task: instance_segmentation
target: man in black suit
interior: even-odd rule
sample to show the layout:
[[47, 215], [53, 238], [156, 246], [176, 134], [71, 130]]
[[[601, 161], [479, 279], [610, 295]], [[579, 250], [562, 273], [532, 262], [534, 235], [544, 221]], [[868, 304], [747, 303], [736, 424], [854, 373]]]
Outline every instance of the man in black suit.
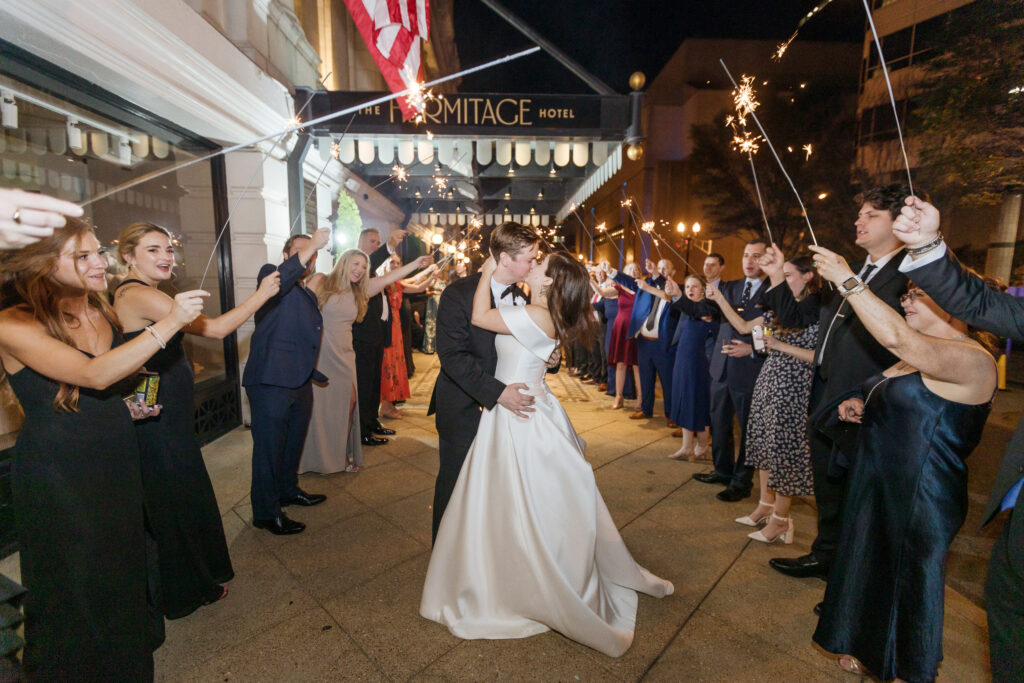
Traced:
[[[711, 428], [714, 468], [712, 472], [695, 474], [692, 478], [703, 483], [724, 484], [728, 487], [717, 495], [718, 500], [733, 502], [749, 497], [752, 486], [753, 468], [745, 465], [745, 448], [747, 421], [754, 384], [765, 356], [754, 353], [750, 335], [740, 335], [724, 317], [716, 304], [708, 301], [693, 302], [684, 296], [672, 303], [675, 309], [696, 317], [712, 317], [718, 324], [710, 365], [711, 383]], [[760, 263], [767, 247], [766, 240], [757, 239], [749, 241], [744, 250], [742, 264], [745, 278], [723, 283], [719, 289], [738, 314], [748, 321], [762, 315], [760, 304], [765, 288]], [[741, 442], [737, 456], [733, 435], [733, 417], [739, 421], [741, 429]]]
[[[1007, 511], [1003, 530], [992, 551], [985, 589], [986, 608], [989, 628], [992, 679], [995, 683], [1024, 682], [1024, 493], [1024, 420], [1021, 419], [1006, 449], [993, 490], [982, 516], [983, 526]], [[899, 267], [944, 310], [970, 325], [1018, 340], [1024, 340], [1024, 301], [1012, 295], [991, 291], [980, 277], [965, 270], [947, 248], [939, 232], [940, 218], [936, 208], [917, 198], [910, 198], [894, 225], [894, 234], [906, 244], [908, 253]]]
[[[783, 282], [766, 292], [765, 306], [773, 310], [782, 326], [801, 329], [818, 321], [819, 333], [815, 355], [816, 368], [809, 401], [809, 414], [812, 418], [821, 413], [834, 411], [839, 397], [896, 362], [897, 358], [874, 339], [837, 290], [830, 297], [825, 290], [818, 305], [796, 302], [789, 287]], [[857, 245], [867, 252], [867, 260], [853, 267], [859, 279], [870, 284], [871, 291], [894, 309], [903, 313], [898, 298], [907, 291], [907, 279], [899, 270], [901, 244], [893, 234], [892, 225], [910, 191], [906, 185], [892, 184], [875, 188], [864, 194], [855, 225]], [[838, 443], [808, 422], [808, 428], [819, 531], [809, 554], [795, 558], [773, 558], [769, 565], [785, 574], [798, 577], [815, 576], [826, 579], [839, 540], [846, 489], [845, 471], [837, 465]], [[784, 256], [776, 249], [770, 249], [763, 266], [769, 273], [782, 269]]]
[[328, 244], [331, 229], [321, 228], [312, 236], [295, 234], [286, 241], [283, 252], [284, 262], [279, 266], [265, 264], [259, 271], [258, 282], [276, 270], [280, 275], [281, 290], [255, 313], [256, 326], [250, 342], [250, 350], [242, 381], [250, 403], [253, 446], [251, 496], [254, 527], [266, 529], [275, 534], [294, 534], [304, 530], [305, 524], [289, 519], [280, 508], [289, 505], [312, 506], [324, 501], [327, 496], [307, 493], [298, 488], [297, 472], [312, 408], [312, 379], [327, 380], [315, 369], [320, 343], [322, 319], [315, 295], [302, 282], [314, 269], [317, 251]]
[[[383, 427], [378, 418], [380, 399], [381, 375], [384, 348], [391, 346], [392, 317], [395, 313], [391, 310], [386, 293], [382, 291], [378, 296], [370, 297], [364, 319], [352, 325], [353, 347], [356, 358], [357, 383], [362, 445], [375, 446], [388, 443], [385, 436], [394, 435], [394, 430]], [[382, 245], [380, 232], [372, 227], [361, 231], [357, 247], [369, 256], [369, 276], [374, 277], [381, 266], [387, 261], [406, 235], [405, 230], [392, 230], [387, 243]]]
[[[480, 277], [480, 273], [451, 281], [442, 294], [437, 312], [436, 347], [441, 366], [427, 414], [435, 414], [439, 441], [440, 466], [436, 481], [433, 507], [432, 538], [436, 539], [439, 526], [470, 446], [475, 438], [482, 410], [500, 404], [520, 417], [528, 417], [534, 397], [523, 392], [529, 389], [524, 383], [506, 385], [494, 377], [497, 360], [494, 333], [475, 327], [471, 323], [473, 298]], [[539, 238], [531, 229], [514, 222], [505, 222], [493, 230], [490, 240], [490, 251], [498, 263], [491, 282], [492, 304], [497, 306], [526, 305], [526, 297], [515, 283], [522, 281], [535, 264], [539, 246]]]

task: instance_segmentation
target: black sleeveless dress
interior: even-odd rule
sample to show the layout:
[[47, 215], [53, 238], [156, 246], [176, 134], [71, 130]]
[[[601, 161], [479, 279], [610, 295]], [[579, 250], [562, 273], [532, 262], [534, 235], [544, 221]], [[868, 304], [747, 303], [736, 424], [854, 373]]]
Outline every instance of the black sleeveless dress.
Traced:
[[[25, 601], [25, 632], [24, 669], [28, 680], [136, 681], [153, 679], [153, 650], [162, 640], [162, 621], [154, 622], [147, 604], [147, 557], [141, 472], [135, 431], [123, 397], [131, 393], [132, 381], [122, 382], [101, 391], [81, 388], [77, 412], [56, 411], [52, 405], [60, 384], [26, 367], [8, 377], [26, 415], [15, 446], [11, 472], [12, 496], [20, 545], [22, 581], [29, 591]], [[113, 347], [122, 342], [115, 332]]]
[[882, 680], [930, 681], [936, 677], [942, 656], [945, 563], [948, 547], [965, 520], [967, 508], [967, 457], [978, 443], [992, 404], [970, 405], [947, 401], [928, 390], [918, 373], [889, 378], [877, 375], [864, 384], [866, 403], [856, 457], [851, 473], [841, 536], [814, 641], [830, 652], [853, 655]]
[[[152, 533], [158, 545], [160, 585], [160, 606], [167, 619], [181, 618], [221, 596], [223, 583], [232, 579], [234, 575], [217, 502], [195, 433], [194, 402], [194, 375], [182, 344], [184, 333], [178, 333], [159, 351], [145, 363], [146, 370], [159, 373], [158, 401], [162, 406], [160, 415], [136, 423], [146, 507]], [[147, 332], [142, 330], [125, 334], [126, 340]]]

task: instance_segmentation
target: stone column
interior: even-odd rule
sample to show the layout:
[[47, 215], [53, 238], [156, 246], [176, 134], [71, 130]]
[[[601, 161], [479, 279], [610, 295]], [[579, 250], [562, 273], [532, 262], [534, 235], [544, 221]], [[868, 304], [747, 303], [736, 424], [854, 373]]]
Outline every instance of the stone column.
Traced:
[[1006, 284], [1010, 281], [1012, 272], [1014, 251], [1016, 244], [1021, 213], [1022, 193], [1005, 195], [1000, 212], [999, 220], [988, 247], [985, 268], [985, 274], [997, 278]]

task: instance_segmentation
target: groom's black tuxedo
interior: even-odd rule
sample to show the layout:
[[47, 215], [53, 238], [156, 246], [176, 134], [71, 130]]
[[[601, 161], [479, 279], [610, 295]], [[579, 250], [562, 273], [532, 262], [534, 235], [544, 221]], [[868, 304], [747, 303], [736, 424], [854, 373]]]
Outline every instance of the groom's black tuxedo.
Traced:
[[495, 333], [473, 326], [471, 322], [473, 298], [481, 275], [477, 274], [452, 282], [441, 295], [437, 315], [435, 338], [441, 369], [436, 381], [428, 412], [436, 415], [440, 462], [435, 488], [432, 531], [435, 538], [445, 509], [461, 470], [463, 462], [477, 431], [483, 408], [493, 408], [507, 385], [494, 378], [497, 361]]

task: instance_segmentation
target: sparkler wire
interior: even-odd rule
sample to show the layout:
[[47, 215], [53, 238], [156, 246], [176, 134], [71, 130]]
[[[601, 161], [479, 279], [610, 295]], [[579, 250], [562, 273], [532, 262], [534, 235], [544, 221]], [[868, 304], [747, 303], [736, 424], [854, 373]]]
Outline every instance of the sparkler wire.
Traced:
[[764, 223], [769, 239], [770, 243], [774, 244], [774, 240], [769, 225], [759, 187], [759, 184], [751, 152], [748, 152], [748, 159], [750, 163], [754, 184], [758, 199], [759, 206], [763, 217]]
[[[814, 244], [817, 246], [818, 242], [810, 222], [809, 217], [803, 202], [792, 180], [781, 161], [763, 126], [754, 111], [750, 111], [749, 114], [756, 124], [784, 176], [789, 184], [800, 206]], [[739, 87], [725, 63], [723, 59], [718, 60], [735, 88]]]
[[305, 122], [289, 126], [282, 131], [278, 131], [241, 143], [222, 148], [203, 156], [192, 159], [170, 167], [149, 173], [99, 194], [78, 205], [82, 207], [147, 181], [220, 155], [240, 150], [283, 134], [287, 135], [302, 128], [314, 126], [339, 117], [356, 113], [362, 109], [385, 103], [427, 88], [502, 64], [510, 62], [540, 51], [541, 47], [535, 46], [450, 75], [441, 77], [428, 83], [384, 96]]
[[873, 40], [879, 55], [879, 60], [887, 87], [894, 115], [894, 119], [898, 135], [901, 150], [906, 169], [909, 189], [912, 196], [914, 194], [913, 185], [911, 177], [909, 161], [906, 149], [898, 111], [889, 73], [876, 28], [873, 20], [873, 16], [868, 4], [867, 0], [863, 0], [863, 2], [872, 34]]

